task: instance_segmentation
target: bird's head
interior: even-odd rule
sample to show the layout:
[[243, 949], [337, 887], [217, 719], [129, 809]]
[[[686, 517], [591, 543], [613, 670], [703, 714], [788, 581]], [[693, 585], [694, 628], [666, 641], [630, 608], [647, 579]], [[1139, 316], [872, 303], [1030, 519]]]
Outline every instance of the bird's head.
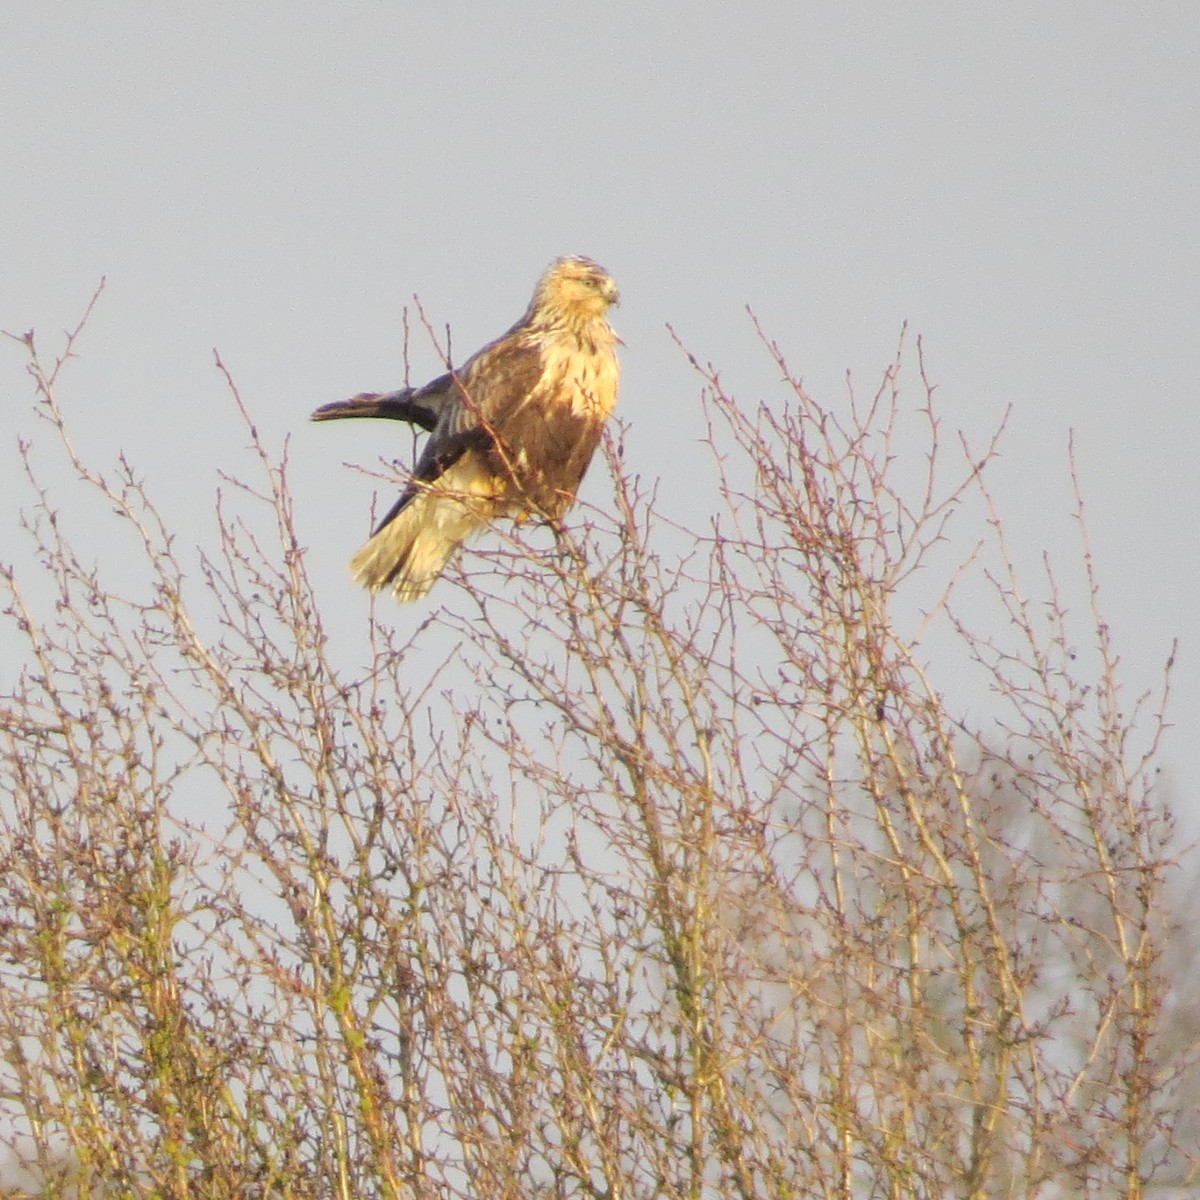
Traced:
[[602, 267], [591, 259], [580, 256], [568, 256], [553, 261], [539, 280], [531, 307], [535, 314], [574, 326], [601, 318], [609, 307], [619, 302], [619, 293], [614, 281]]

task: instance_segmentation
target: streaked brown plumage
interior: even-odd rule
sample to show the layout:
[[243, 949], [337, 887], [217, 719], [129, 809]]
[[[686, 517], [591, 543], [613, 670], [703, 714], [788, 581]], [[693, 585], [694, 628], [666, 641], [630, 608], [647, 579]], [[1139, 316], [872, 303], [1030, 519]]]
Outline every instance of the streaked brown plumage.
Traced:
[[406, 490], [350, 564], [356, 580], [374, 591], [389, 586], [400, 601], [414, 600], [426, 594], [461, 541], [497, 517], [533, 512], [557, 521], [571, 505], [616, 400], [618, 381], [617, 338], [604, 314], [619, 299], [615, 283], [599, 265], [584, 257], [565, 257], [554, 261], [540, 279], [526, 313], [508, 332], [473, 355], [464, 365], [418, 388], [386, 393], [366, 393], [316, 410], [313, 420], [374, 416], [407, 421], [431, 432]]

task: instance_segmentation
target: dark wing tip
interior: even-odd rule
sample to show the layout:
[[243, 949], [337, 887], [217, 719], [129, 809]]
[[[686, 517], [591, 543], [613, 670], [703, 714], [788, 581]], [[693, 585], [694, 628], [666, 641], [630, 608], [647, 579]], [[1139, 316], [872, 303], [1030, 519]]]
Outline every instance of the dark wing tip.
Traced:
[[349, 399], [325, 404], [314, 410], [309, 419], [319, 421], [355, 417], [366, 417], [379, 415], [380, 404], [385, 400], [385, 394], [377, 393], [361, 393]]
[[320, 421], [351, 418], [378, 418], [404, 421], [418, 426], [426, 430], [432, 430], [437, 422], [437, 412], [431, 404], [415, 400], [413, 389], [405, 389], [397, 392], [385, 393], [361, 393], [350, 399], [328, 403], [317, 408], [310, 416], [311, 421]]

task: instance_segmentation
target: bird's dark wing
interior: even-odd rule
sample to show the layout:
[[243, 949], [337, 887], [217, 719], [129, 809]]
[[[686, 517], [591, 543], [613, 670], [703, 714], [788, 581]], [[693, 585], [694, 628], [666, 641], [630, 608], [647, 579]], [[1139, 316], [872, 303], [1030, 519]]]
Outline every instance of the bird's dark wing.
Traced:
[[[458, 374], [448, 373], [419, 388], [386, 393], [363, 393], [351, 399], [322, 406], [312, 416], [313, 421], [355, 417], [376, 417], [407, 421], [429, 431], [431, 435], [401, 496], [376, 527], [376, 534], [395, 519], [410, 501], [469, 453], [487, 453], [503, 442], [503, 427], [520, 411], [543, 377], [544, 368], [540, 349], [509, 333], [471, 356]], [[499, 456], [500, 470], [507, 473], [513, 449], [505, 445]]]
[[311, 420], [318, 421], [351, 418], [381, 418], [405, 421], [428, 431], [435, 429], [449, 405], [458, 403], [453, 375], [447, 373], [418, 388], [408, 388], [386, 393], [361, 393], [350, 399], [323, 405], [312, 413]]
[[487, 451], [492, 446], [492, 439], [485, 430], [475, 427], [431, 438], [417, 463], [410, 481], [397, 501], [384, 517], [379, 521], [373, 533], [377, 533], [390, 523], [407, 504], [422, 490], [437, 480], [465, 454], [474, 451]]

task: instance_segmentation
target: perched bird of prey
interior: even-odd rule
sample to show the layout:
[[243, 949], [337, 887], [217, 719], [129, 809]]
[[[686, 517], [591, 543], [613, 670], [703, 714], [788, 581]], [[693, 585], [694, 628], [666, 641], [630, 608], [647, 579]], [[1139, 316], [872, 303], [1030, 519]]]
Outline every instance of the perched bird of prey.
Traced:
[[411, 601], [427, 593], [459, 543], [497, 517], [535, 513], [557, 521], [571, 505], [616, 400], [618, 384], [617, 337], [605, 317], [608, 308], [619, 300], [616, 285], [603, 268], [586, 257], [564, 257], [553, 262], [539, 280], [524, 316], [510, 329], [455, 369], [422, 386], [388, 393], [366, 393], [315, 410], [312, 420], [375, 416], [409, 422], [431, 432], [406, 489], [350, 564], [356, 580], [374, 591], [390, 586], [398, 600]]

